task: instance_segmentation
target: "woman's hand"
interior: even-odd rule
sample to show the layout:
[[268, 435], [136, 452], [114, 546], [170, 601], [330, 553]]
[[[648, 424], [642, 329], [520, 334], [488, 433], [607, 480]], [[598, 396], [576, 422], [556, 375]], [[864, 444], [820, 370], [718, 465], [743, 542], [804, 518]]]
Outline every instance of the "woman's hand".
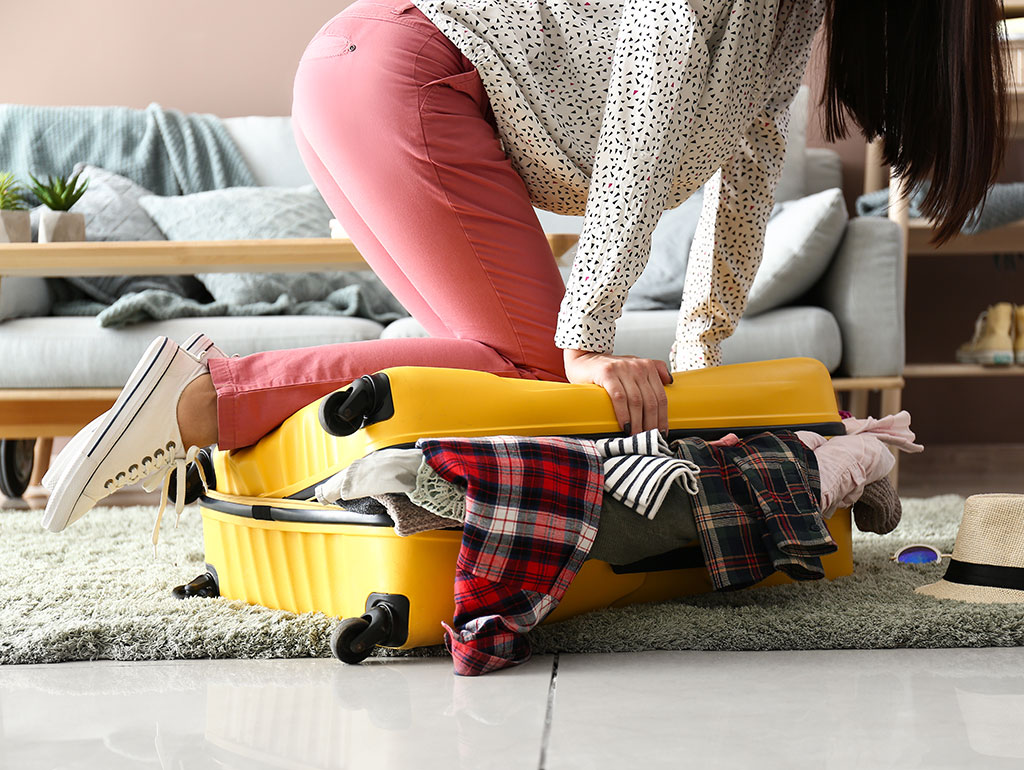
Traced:
[[672, 382], [672, 378], [664, 361], [568, 349], [563, 352], [567, 380], [574, 383], [592, 383], [602, 386], [611, 398], [616, 418], [623, 430], [628, 433], [636, 433], [653, 429], [668, 431], [667, 400], [664, 386]]

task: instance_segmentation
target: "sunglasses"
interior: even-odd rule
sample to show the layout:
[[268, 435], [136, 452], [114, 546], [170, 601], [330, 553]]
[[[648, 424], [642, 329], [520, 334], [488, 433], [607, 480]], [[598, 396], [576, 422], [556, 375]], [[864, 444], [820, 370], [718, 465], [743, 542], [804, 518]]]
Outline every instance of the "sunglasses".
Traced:
[[936, 562], [940, 561], [944, 557], [951, 557], [953, 554], [943, 554], [937, 549], [929, 545], [921, 544], [913, 544], [902, 547], [890, 557], [890, 560], [907, 564], [920, 564]]

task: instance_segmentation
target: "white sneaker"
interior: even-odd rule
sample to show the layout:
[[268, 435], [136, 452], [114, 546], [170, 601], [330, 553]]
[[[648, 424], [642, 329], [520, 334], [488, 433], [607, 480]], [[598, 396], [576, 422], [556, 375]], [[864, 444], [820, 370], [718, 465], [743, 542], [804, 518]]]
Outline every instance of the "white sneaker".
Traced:
[[161, 516], [167, 500], [167, 484], [171, 470], [177, 467], [178, 493], [175, 507], [179, 516], [184, 506], [183, 491], [187, 463], [194, 459], [198, 447], [183, 448], [177, 422], [177, 404], [182, 391], [195, 378], [209, 372], [204, 358], [200, 361], [166, 337], [158, 337], [152, 342], [133, 372], [117, 400], [74, 456], [69, 456], [47, 504], [42, 526], [57, 533], [83, 516], [100, 501], [122, 487], [144, 480], [144, 487], [151, 490], [164, 481], [164, 488], [154, 536], [155, 542]]
[[[72, 438], [53, 461], [41, 480], [41, 486], [48, 490], [53, 491], [70, 459], [78, 456], [86, 443], [93, 435], [96, 429], [108, 416], [109, 411], [100, 415], [77, 433]], [[214, 358], [223, 358], [227, 356], [204, 333], [195, 333], [182, 344], [181, 348], [200, 362]], [[129, 378], [129, 384], [133, 381]]]

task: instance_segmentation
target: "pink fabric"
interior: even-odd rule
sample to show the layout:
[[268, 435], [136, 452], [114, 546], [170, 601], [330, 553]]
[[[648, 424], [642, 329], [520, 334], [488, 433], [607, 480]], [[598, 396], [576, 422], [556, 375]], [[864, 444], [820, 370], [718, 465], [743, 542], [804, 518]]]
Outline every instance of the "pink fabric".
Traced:
[[848, 418], [843, 420], [847, 434], [828, 439], [818, 434], [806, 431], [796, 431], [799, 440], [813, 450], [818, 463], [820, 476], [822, 513], [828, 519], [837, 508], [850, 506], [859, 499], [865, 486], [886, 476], [893, 468], [895, 459], [888, 446], [911, 454], [925, 450], [923, 446], [914, 442], [916, 436], [910, 429], [910, 414], [904, 411], [881, 418]]
[[565, 381], [561, 350], [554, 346], [554, 327], [565, 287], [523, 181], [503, 152], [488, 99], [475, 67], [412, 3], [404, 0], [356, 1], [322, 27], [304, 51], [294, 81], [292, 122], [302, 159], [323, 197], [368, 264], [433, 338], [378, 340], [263, 353], [242, 358], [211, 360], [210, 370], [218, 396], [219, 447], [229, 449], [252, 444], [301, 407], [361, 376], [393, 365], [417, 365], [475, 369], [506, 376]]

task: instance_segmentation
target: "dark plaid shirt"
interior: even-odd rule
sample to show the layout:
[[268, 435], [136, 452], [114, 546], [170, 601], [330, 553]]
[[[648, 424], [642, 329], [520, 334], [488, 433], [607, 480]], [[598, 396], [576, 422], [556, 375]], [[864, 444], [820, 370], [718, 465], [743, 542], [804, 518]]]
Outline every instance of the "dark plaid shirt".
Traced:
[[[423, 439], [417, 443], [429, 464], [445, 479], [467, 487], [466, 517], [455, 582], [456, 611], [452, 627], [446, 626], [446, 645], [452, 654], [457, 675], [477, 675], [527, 661], [531, 652], [525, 634], [554, 609], [592, 547], [602, 501], [603, 463], [593, 442], [562, 438], [503, 437]], [[677, 455], [700, 466], [699, 492], [692, 501], [703, 554], [714, 586], [718, 590], [748, 587], [779, 569], [799, 581], [824, 577], [819, 556], [836, 551], [818, 510], [819, 481], [815, 456], [789, 431], [754, 435], [733, 446], [713, 446], [700, 439], [684, 439], [671, 444]]]
[[693, 508], [701, 545], [714, 588], [718, 590], [742, 588], [753, 584], [779, 570], [796, 580], [821, 579], [825, 574], [819, 557], [838, 550], [821, 517], [819, 505], [820, 483], [815, 455], [792, 432], [781, 430], [751, 436], [732, 446], [715, 446], [695, 437], [673, 442], [672, 448], [679, 456], [700, 465], [699, 492], [693, 499]]
[[423, 450], [426, 462], [447, 480], [467, 487], [466, 515], [455, 581], [455, 614], [452, 628], [445, 624], [445, 644], [452, 654], [457, 675], [477, 675], [527, 661], [531, 652], [525, 633], [537, 625], [558, 603], [593, 546], [603, 494], [603, 465], [594, 442], [558, 437], [530, 438], [502, 436], [496, 437], [421, 439], [416, 445]]

